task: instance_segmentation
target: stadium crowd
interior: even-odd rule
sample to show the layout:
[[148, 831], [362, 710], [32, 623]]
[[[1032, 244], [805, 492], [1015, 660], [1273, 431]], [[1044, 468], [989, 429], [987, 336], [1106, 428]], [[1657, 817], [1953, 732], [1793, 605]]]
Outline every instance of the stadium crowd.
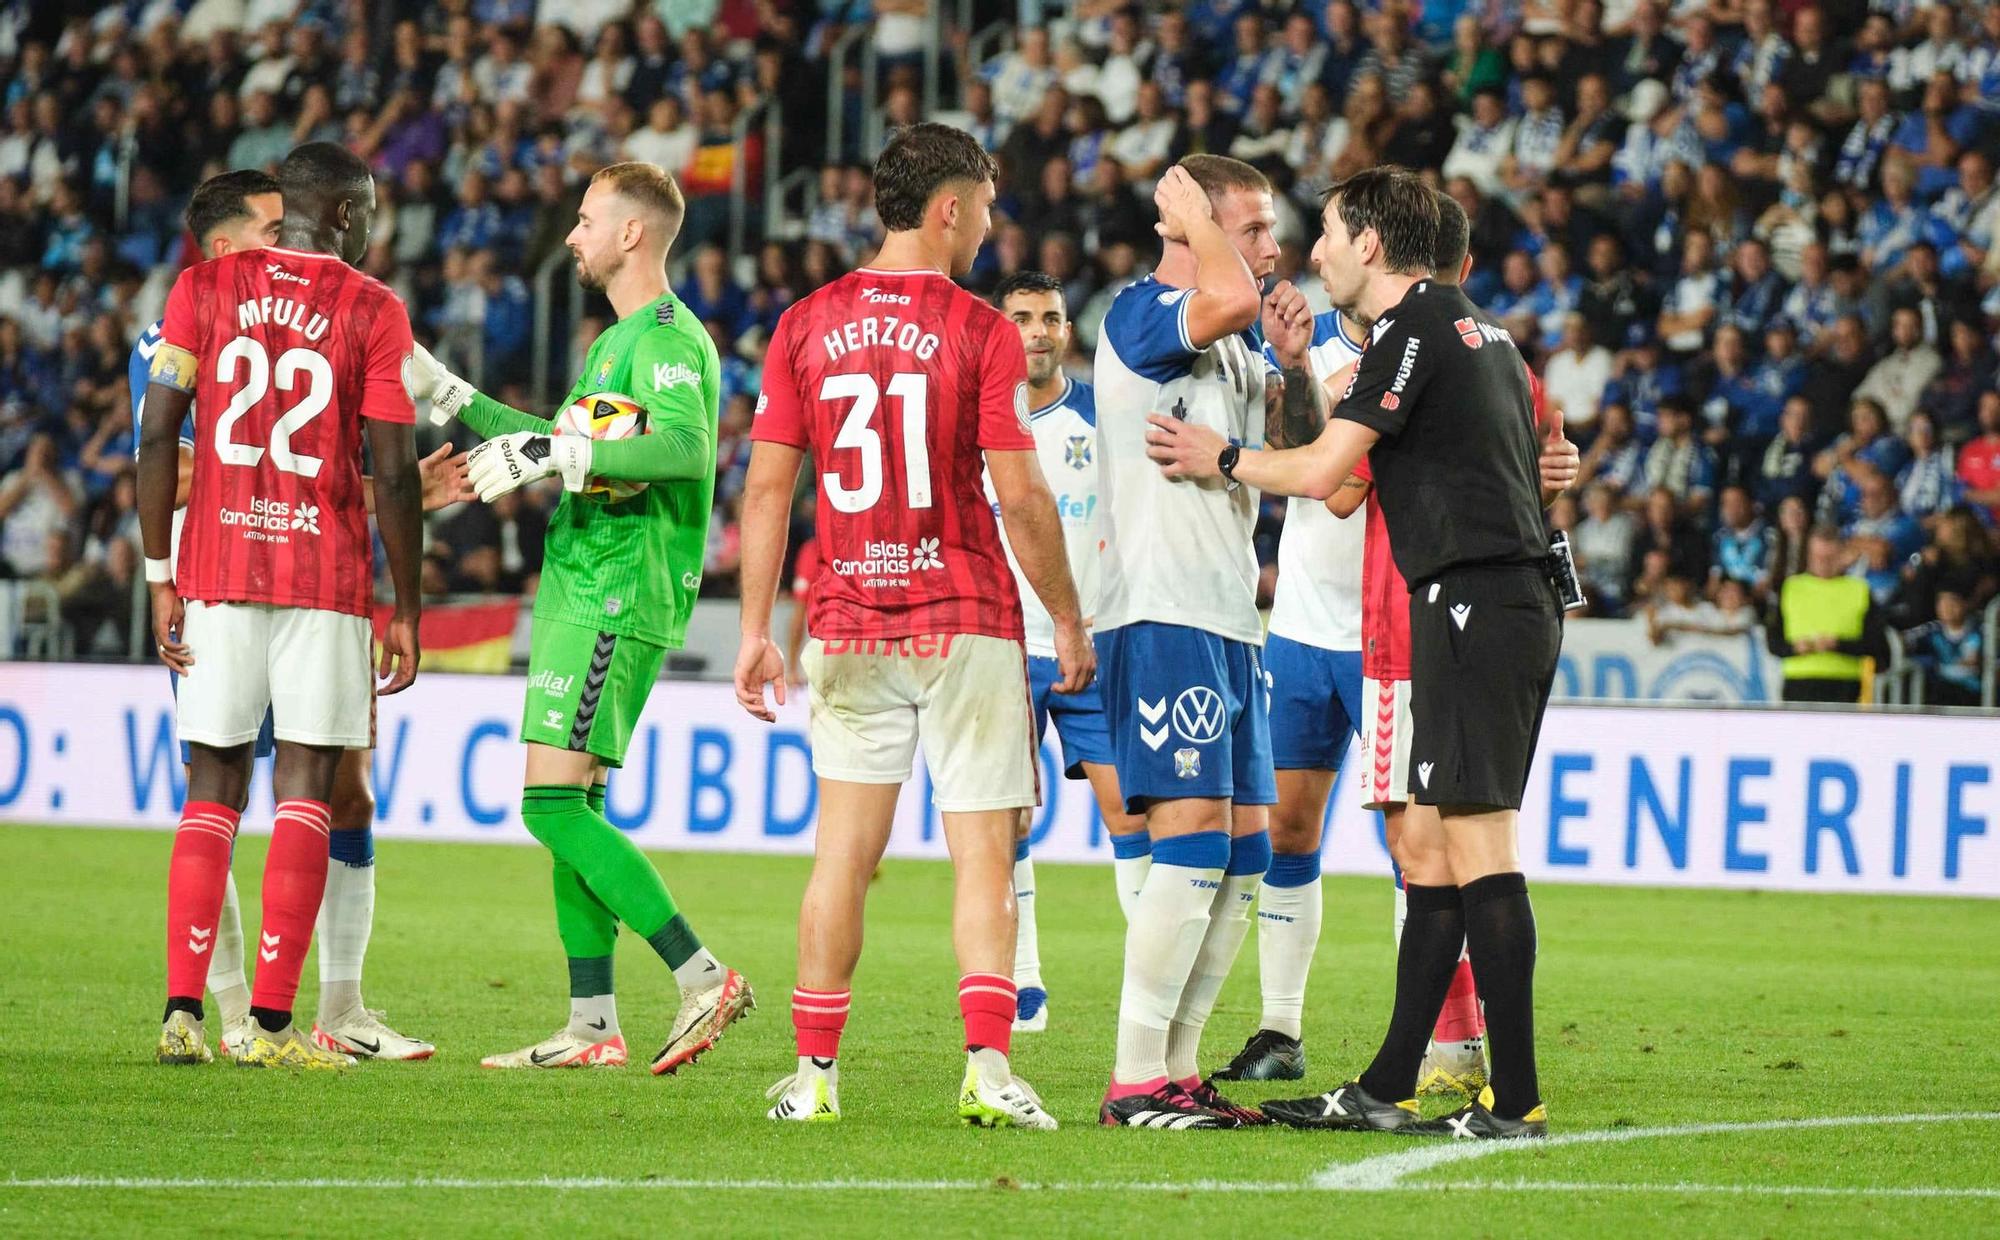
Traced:
[[[1431, 171], [1474, 220], [1472, 294], [1525, 346], [1584, 456], [1584, 482], [1552, 515], [1572, 535], [1595, 615], [1647, 615], [1657, 641], [1677, 630], [1740, 631], [1756, 621], [1822, 526], [1932, 674], [1932, 701], [1977, 697], [1980, 612], [2000, 589], [2000, 244], [2000, 5], [1909, 0], [1464, 0], [1308, 3], [985, 0], [971, 23], [1016, 22], [993, 56], [922, 0], [429, 0], [136, 0], [56, 11], [11, 0], [0, 14], [0, 575], [53, 582], [80, 651], [121, 647], [137, 566], [127, 354], [191, 252], [178, 215], [199, 179], [230, 167], [271, 166], [296, 142], [337, 138], [372, 161], [383, 205], [366, 267], [405, 297], [419, 332], [510, 404], [545, 405], [559, 394], [531, 391], [538, 311], [529, 281], [561, 249], [589, 173], [621, 157], [655, 161], [678, 175], [690, 202], [675, 288], [706, 323], [725, 359], [719, 481], [705, 592], [733, 591], [740, 498], [764, 339], [792, 299], [868, 259], [883, 234], [871, 206], [863, 114], [878, 107], [886, 127], [920, 117], [926, 38], [945, 31], [936, 94], [1002, 164], [995, 230], [971, 279], [977, 288], [1034, 267], [1062, 279], [1078, 328], [1073, 365], [1084, 375], [1109, 299], [1157, 259], [1149, 200], [1158, 172], [1187, 152], [1228, 153], [1264, 168], [1281, 190], [1281, 273], [1320, 297], [1306, 262], [1320, 189], [1346, 173], [1388, 161]], [[531, 589], [553, 495], [528, 493], [434, 518], [425, 587], [438, 594]], [[874, 79], [843, 66], [841, 150], [824, 149], [829, 48], [865, 25]], [[804, 169], [814, 183], [806, 209], [765, 237], [762, 185]], [[553, 335], [579, 356], [608, 311], [595, 299]], [[1270, 577], [1284, 504], [1271, 501], [1258, 540]], [[783, 154], [767, 160], [758, 124], [777, 106]]]

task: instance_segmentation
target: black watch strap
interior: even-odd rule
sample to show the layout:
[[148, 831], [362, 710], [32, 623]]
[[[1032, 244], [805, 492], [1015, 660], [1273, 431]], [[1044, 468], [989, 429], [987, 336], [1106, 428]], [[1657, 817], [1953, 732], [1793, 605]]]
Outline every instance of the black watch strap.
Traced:
[[1233, 472], [1240, 457], [1241, 449], [1239, 445], [1230, 444], [1220, 451], [1217, 460], [1218, 470], [1223, 477], [1232, 482], [1236, 481]]

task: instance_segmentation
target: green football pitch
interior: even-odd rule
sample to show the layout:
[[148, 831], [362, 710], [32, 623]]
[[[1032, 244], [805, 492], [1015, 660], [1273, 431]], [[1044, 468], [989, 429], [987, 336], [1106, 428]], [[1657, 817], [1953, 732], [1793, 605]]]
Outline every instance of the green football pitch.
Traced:
[[[793, 1062], [787, 1008], [804, 859], [692, 855], [658, 859], [706, 942], [750, 977], [763, 1006], [679, 1079], [652, 1079], [641, 1066], [662, 1038], [673, 1001], [667, 971], [630, 935], [620, 949], [621, 1018], [637, 1063], [620, 1071], [481, 1072], [478, 1057], [543, 1037], [566, 1016], [565, 977], [550, 915], [546, 857], [534, 848], [384, 842], [366, 995], [398, 1025], [441, 1046], [426, 1064], [364, 1064], [336, 1078], [155, 1066], [167, 833], [0, 827], [0, 946], [0, 1234], [74, 1236], [201, 1231], [264, 1235], [992, 1235], [1607, 1234], [2000, 1234], [2000, 1037], [2000, 904], [1969, 901], [1538, 887], [1542, 1078], [1555, 1140], [1457, 1146], [1385, 1135], [1105, 1131], [1092, 1122], [1111, 1056], [1122, 928], [1107, 869], [1045, 865], [1038, 876], [1051, 1031], [1017, 1038], [1014, 1061], [1065, 1125], [1055, 1134], [962, 1129], [951, 1106], [962, 1065], [948, 924], [950, 873], [941, 863], [886, 863], [876, 884], [844, 1053], [840, 1125], [783, 1129], [764, 1120], [764, 1089]], [[1333, 1084], [1365, 1063], [1387, 1015], [1391, 973], [1387, 879], [1333, 879], [1307, 1018], [1312, 1088]], [[1256, 1020], [1254, 944], [1247, 948], [1209, 1030], [1207, 1061], [1231, 1054]], [[265, 840], [250, 837], [237, 854], [250, 917]], [[1280, 1084], [1243, 1090], [1246, 1100], [1308, 1090]]]

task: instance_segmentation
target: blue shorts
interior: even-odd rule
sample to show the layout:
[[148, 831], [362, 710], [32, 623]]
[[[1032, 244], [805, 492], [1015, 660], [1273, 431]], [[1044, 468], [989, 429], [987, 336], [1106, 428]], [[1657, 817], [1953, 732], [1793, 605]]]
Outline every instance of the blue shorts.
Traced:
[[[268, 706], [263, 721], [254, 742], [253, 758], [264, 758], [274, 753], [275, 746], [274, 727], [274, 713]], [[181, 740], [179, 749], [182, 766], [190, 766], [192, 761], [191, 745]], [[170, 686], [177, 701], [179, 675], [169, 669]]]
[[1141, 812], [1150, 801], [1217, 797], [1250, 806], [1276, 803], [1264, 677], [1257, 647], [1190, 627], [1136, 622], [1096, 636], [1099, 676], [1120, 784], [1128, 812]]
[[1264, 666], [1270, 693], [1269, 713], [1274, 765], [1279, 769], [1337, 770], [1353, 735], [1363, 720], [1361, 651], [1331, 651], [1272, 634], [1264, 647]]
[[1083, 779], [1082, 763], [1112, 765], [1115, 761], [1099, 683], [1094, 681], [1079, 694], [1056, 694], [1052, 688], [1062, 677], [1057, 659], [1030, 655], [1027, 660], [1034, 731], [1038, 743], [1046, 734], [1052, 719], [1060, 742], [1066, 779]]

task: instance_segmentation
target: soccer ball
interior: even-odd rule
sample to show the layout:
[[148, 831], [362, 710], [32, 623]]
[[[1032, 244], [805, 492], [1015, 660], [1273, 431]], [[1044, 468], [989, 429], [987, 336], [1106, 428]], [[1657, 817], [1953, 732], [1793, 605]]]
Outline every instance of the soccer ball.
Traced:
[[[554, 428], [556, 434], [585, 436], [597, 440], [619, 440], [649, 433], [650, 427], [646, 408], [630, 397], [619, 393], [603, 392], [588, 395], [563, 409], [556, 420]], [[643, 491], [648, 483], [598, 478], [593, 475], [581, 493], [584, 498], [606, 503], [628, 499]]]

